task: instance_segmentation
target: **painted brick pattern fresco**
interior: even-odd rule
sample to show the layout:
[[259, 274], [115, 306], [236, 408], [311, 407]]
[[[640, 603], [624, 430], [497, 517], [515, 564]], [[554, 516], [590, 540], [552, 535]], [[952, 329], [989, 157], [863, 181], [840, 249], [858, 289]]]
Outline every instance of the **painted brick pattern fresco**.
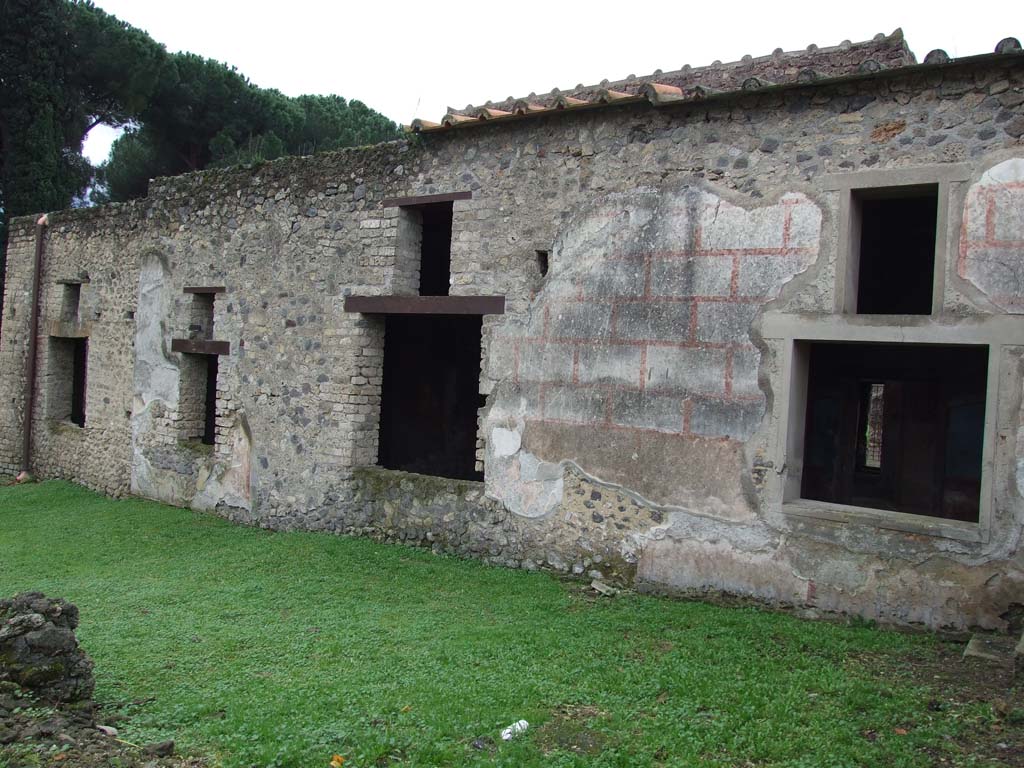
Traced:
[[992, 302], [1005, 311], [1016, 314], [1024, 313], [1024, 160], [1017, 158], [1000, 163], [989, 170], [970, 188], [965, 204], [957, 270], [960, 277], [970, 282], [987, 295]]
[[[521, 515], [542, 515], [559, 495], [556, 470], [539, 463], [511, 432], [544, 433], [550, 455], [566, 451], [584, 470], [609, 479], [602, 454], [607, 446], [644, 464], [650, 477], [679, 475], [673, 467], [699, 453], [712, 464], [737, 465], [741, 446], [758, 428], [765, 414], [765, 397], [757, 382], [760, 354], [750, 328], [762, 306], [779, 295], [782, 286], [813, 263], [818, 256], [822, 216], [819, 208], [802, 194], [784, 194], [774, 203], [748, 209], [732, 203], [705, 187], [685, 186], [667, 194], [642, 191], [609, 196], [569, 222], [554, 247], [550, 276], [524, 323], [499, 329], [492, 344], [489, 362], [493, 374], [512, 368], [507, 394], [492, 411], [494, 448], [488, 478], [490, 492]], [[661, 503], [706, 505], [710, 489], [685, 488], [651, 481], [648, 492]], [[709, 503], [729, 517], [744, 505], [738, 487]], [[563, 437], [572, 434], [573, 446], [566, 449]]]
[[[671, 197], [642, 193], [612, 197], [570, 228], [555, 252], [551, 281], [532, 310], [529, 324], [496, 341], [510, 347], [515, 382], [531, 401], [528, 418], [541, 421], [744, 440], [756, 429], [764, 413], [764, 398], [757, 384], [759, 353], [749, 334], [750, 325], [762, 304], [776, 297], [783, 285], [817, 258], [821, 211], [803, 195], [786, 195], [773, 205], [750, 210], [728, 203], [709, 191], [689, 186]], [[495, 363], [502, 365], [504, 356], [496, 350]]]

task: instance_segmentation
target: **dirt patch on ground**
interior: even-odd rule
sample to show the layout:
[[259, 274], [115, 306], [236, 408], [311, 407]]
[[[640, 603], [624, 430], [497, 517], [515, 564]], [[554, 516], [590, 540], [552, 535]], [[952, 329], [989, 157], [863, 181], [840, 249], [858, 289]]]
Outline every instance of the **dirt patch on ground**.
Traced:
[[12, 768], [54, 768], [58, 767], [93, 768], [202, 768], [207, 764], [198, 759], [175, 756], [173, 742], [148, 745], [134, 745], [118, 739], [112, 731], [104, 732], [100, 729], [95, 705], [91, 701], [55, 707], [40, 701], [10, 683], [1, 683], [0, 688], [0, 765]]
[[579, 705], [566, 705], [554, 709], [552, 718], [537, 731], [536, 743], [545, 755], [558, 751], [582, 755], [595, 755], [601, 752], [606, 741], [606, 736], [592, 726], [607, 714], [594, 707]]
[[[1005, 766], [1009, 768], [1024, 768], [1024, 681], [1015, 681], [1010, 667], [963, 656], [964, 644], [959, 642], [940, 642], [932, 649], [922, 649], [906, 656], [859, 654], [847, 660], [878, 679], [881, 686], [897, 682], [921, 686], [927, 690], [929, 710], [960, 721], [963, 726], [961, 736], [949, 740], [943, 747], [929, 752], [935, 766]], [[868, 732], [861, 735], [869, 740], [878, 735]], [[915, 723], [909, 721], [903, 726], [907, 729], [915, 728]]]

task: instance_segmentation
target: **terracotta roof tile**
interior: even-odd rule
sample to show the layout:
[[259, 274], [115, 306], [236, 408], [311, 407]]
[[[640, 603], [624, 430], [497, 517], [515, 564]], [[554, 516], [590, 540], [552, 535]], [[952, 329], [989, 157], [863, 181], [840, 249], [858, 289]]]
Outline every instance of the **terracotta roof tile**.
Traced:
[[479, 110], [478, 117], [482, 120], [499, 118], [512, 116], [513, 113], [509, 111], [505, 111], [487, 107], [484, 107]]
[[513, 103], [513, 112], [518, 115], [523, 115], [534, 112], [546, 111], [547, 107], [532, 101], [525, 99], [519, 99]]
[[559, 94], [553, 101], [552, 107], [556, 109], [564, 109], [588, 105], [588, 104], [592, 103], [586, 99], [577, 98], [563, 94]]
[[606, 104], [624, 100], [625, 99], [633, 99], [638, 98], [634, 95], [623, 91], [619, 91], [606, 88], [601, 88], [596, 95], [596, 100], [600, 103]]
[[[600, 107], [646, 100], [656, 105], [700, 100], [719, 94], [809, 83], [838, 77], [862, 75], [915, 65], [917, 61], [905, 41], [901, 29], [889, 35], [879, 34], [869, 41], [855, 43], [845, 40], [837, 46], [822, 48], [812, 44], [802, 51], [784, 52], [778, 48], [770, 55], [758, 57], [744, 56], [740, 61], [724, 64], [718, 61], [709, 66], [696, 68], [686, 65], [675, 71], [665, 72], [658, 70], [646, 77], [631, 75], [620, 81], [604, 80], [596, 86], [577, 85], [574, 89], [563, 91], [556, 88], [546, 95], [531, 94], [520, 98], [509, 97], [497, 103], [488, 102], [482, 107], [468, 106], [461, 110], [450, 108], [440, 124], [416, 119], [409, 128], [413, 131], [435, 131], [506, 119], [520, 119], [559, 110]], [[1021, 44], [1014, 38], [1006, 38], [997, 45], [996, 53], [1021, 54]], [[944, 64], [950, 60], [945, 51], [933, 51], [925, 58], [925, 64]]]

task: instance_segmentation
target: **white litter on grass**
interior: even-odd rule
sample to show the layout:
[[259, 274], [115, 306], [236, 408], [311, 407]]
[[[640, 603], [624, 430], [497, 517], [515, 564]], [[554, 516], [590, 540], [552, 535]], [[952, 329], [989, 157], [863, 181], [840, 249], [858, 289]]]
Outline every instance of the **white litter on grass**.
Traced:
[[517, 735], [526, 731], [530, 724], [525, 720], [521, 719], [501, 731], [501, 738], [506, 741], [510, 740]]

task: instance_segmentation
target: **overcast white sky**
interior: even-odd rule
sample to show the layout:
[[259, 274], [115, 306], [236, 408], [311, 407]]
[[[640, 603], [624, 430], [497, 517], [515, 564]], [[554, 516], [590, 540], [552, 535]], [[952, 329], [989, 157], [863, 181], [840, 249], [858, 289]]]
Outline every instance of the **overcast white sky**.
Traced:
[[[986, 0], [973, 4], [910, 0], [798, 0], [790, 2], [626, 2], [614, 4], [595, 0], [513, 0], [509, 2], [433, 0], [373, 2], [325, 0], [96, 0], [96, 5], [148, 33], [171, 51], [185, 50], [227, 62], [259, 86], [276, 88], [288, 95], [333, 93], [363, 102], [403, 125], [417, 117], [439, 120], [448, 105], [457, 107], [551, 90], [681, 67], [769, 54], [778, 46], [790, 52], [814, 43], [824, 48], [847, 39], [858, 41], [901, 27], [920, 61], [929, 50], [942, 47], [953, 57], [991, 52], [1002, 37], [1024, 37], [1024, 8], [1018, 0]], [[113, 131], [96, 130], [86, 143], [86, 154], [95, 163], [106, 158]]]

